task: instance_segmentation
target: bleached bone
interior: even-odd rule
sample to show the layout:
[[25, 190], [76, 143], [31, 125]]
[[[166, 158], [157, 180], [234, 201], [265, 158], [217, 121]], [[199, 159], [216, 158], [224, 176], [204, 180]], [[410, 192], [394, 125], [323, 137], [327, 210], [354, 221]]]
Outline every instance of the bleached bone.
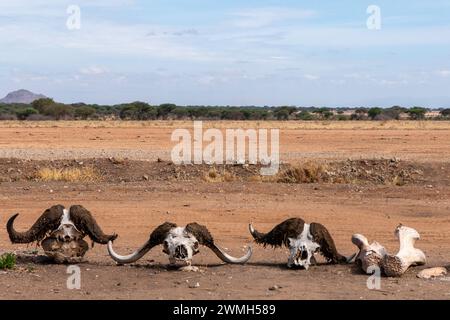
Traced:
[[267, 233], [262, 233], [256, 230], [251, 223], [249, 226], [249, 230], [256, 242], [265, 246], [269, 245], [275, 247], [279, 247], [284, 246], [289, 248], [290, 253], [287, 265], [289, 268], [294, 267], [302, 267], [307, 270], [311, 264], [315, 264], [314, 254], [319, 253], [330, 263], [336, 264], [339, 263], [349, 263], [355, 256], [346, 257], [338, 253], [334, 242], [331, 235], [325, 227], [319, 223], [315, 223], [307, 224], [303, 219], [297, 218], [292, 218], [286, 220], [275, 226], [272, 230]]
[[88, 251], [89, 247], [87, 242], [82, 239], [88, 236], [94, 242], [102, 244], [106, 244], [109, 240], [113, 240], [117, 238], [116, 234], [109, 235], [104, 233], [99, 226], [90, 212], [82, 206], [78, 205], [72, 206], [68, 209], [61, 205], [56, 205], [48, 209], [42, 214], [28, 231], [22, 232], [17, 232], [14, 227], [14, 223], [19, 214], [14, 215], [7, 221], [7, 232], [12, 243], [28, 243], [35, 242], [40, 243], [46, 254], [57, 263], [77, 263], [81, 261], [84, 255]]
[[356, 261], [360, 266], [365, 273], [370, 273], [374, 266], [380, 267], [380, 265], [384, 257], [387, 253], [386, 249], [382, 245], [377, 242], [373, 242], [369, 245], [368, 239], [364, 236], [360, 234], [354, 234], [352, 237], [352, 243], [356, 245], [360, 250], [356, 257]]
[[421, 237], [415, 229], [401, 225], [400, 225], [395, 229], [395, 234], [400, 243], [400, 249], [396, 255], [390, 255], [383, 246], [377, 242], [369, 243], [366, 237], [360, 234], [356, 234], [352, 236], [352, 241], [360, 250], [357, 256], [356, 261], [365, 273], [370, 273], [375, 265], [383, 271], [385, 275], [392, 277], [398, 277], [404, 274], [410, 266], [426, 264], [426, 258], [423, 251], [414, 247], [415, 243]]
[[190, 266], [194, 255], [199, 254], [199, 246], [202, 245], [207, 247], [213, 251], [222, 261], [232, 264], [244, 264], [251, 258], [252, 252], [252, 247], [248, 248], [247, 252], [244, 256], [236, 258], [228, 254], [222, 249], [216, 245], [212, 236], [206, 227], [198, 224], [194, 222], [189, 224], [184, 227], [179, 227], [173, 223], [167, 222], [157, 227], [151, 234], [148, 241], [141, 247], [132, 254], [125, 256], [120, 255], [115, 252], [111, 240], [108, 244], [108, 251], [112, 259], [121, 264], [126, 264], [135, 262], [140, 259], [153, 248], [159, 245], [163, 245], [163, 252], [168, 255], [170, 264], [173, 265], [181, 263]]

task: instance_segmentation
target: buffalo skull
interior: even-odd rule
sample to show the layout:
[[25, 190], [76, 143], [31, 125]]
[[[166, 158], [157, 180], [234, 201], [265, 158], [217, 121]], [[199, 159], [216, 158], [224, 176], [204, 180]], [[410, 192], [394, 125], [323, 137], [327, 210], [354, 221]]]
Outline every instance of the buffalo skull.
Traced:
[[7, 229], [11, 243], [29, 243], [36, 242], [42, 246], [47, 256], [51, 258], [57, 263], [75, 263], [80, 262], [89, 248], [88, 243], [82, 239], [87, 235], [94, 242], [105, 244], [109, 241], [117, 238], [117, 234], [109, 235], [104, 234], [90, 212], [83, 207], [78, 205], [71, 206], [70, 209], [66, 209], [61, 205], [57, 205], [48, 209], [43, 213], [29, 230], [25, 232], [17, 232], [14, 228], [14, 222], [19, 214], [14, 215], [7, 221]]
[[247, 253], [242, 257], [236, 258], [229, 255], [216, 245], [213, 238], [206, 227], [193, 222], [183, 227], [179, 227], [173, 223], [167, 222], [157, 227], [151, 234], [148, 241], [140, 248], [132, 254], [125, 256], [121, 256], [114, 251], [112, 245], [112, 241], [108, 241], [108, 251], [113, 260], [120, 264], [133, 263], [141, 258], [154, 247], [159, 245], [163, 245], [163, 252], [169, 256], [169, 261], [172, 266], [179, 262], [190, 267], [193, 256], [199, 252], [199, 246], [202, 245], [209, 248], [223, 261], [227, 263], [238, 264], [246, 263], [250, 258], [252, 254], [252, 250], [249, 246]]
[[251, 223], [249, 226], [249, 230], [256, 242], [265, 246], [269, 245], [275, 247], [280, 247], [283, 245], [289, 248], [290, 253], [287, 265], [289, 268], [296, 267], [300, 267], [307, 269], [316, 262], [314, 255], [319, 252], [330, 263], [348, 263], [354, 257], [347, 258], [338, 253], [332, 237], [326, 228], [322, 225], [318, 223], [314, 223], [308, 224], [303, 220], [299, 218], [291, 218], [277, 225], [269, 233], [263, 233], [256, 231]]
[[392, 277], [398, 277], [404, 274], [409, 267], [415, 265], [422, 265], [426, 263], [426, 257], [423, 251], [414, 247], [415, 242], [420, 239], [419, 233], [414, 229], [400, 224], [395, 230], [394, 234], [399, 239], [400, 245], [400, 249], [396, 255], [390, 255], [384, 247], [376, 241], [369, 244], [368, 239], [364, 236], [360, 234], [354, 234], [352, 237], [352, 241], [360, 250], [356, 258], [356, 262], [364, 272], [369, 274], [373, 272], [375, 267], [383, 271], [385, 275]]

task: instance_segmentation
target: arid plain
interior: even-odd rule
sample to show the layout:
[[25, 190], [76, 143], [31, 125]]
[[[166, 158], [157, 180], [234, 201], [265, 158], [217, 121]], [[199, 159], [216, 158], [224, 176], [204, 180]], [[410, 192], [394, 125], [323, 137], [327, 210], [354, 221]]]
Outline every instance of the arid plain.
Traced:
[[[253, 245], [254, 255], [247, 265], [225, 265], [206, 247], [193, 260], [201, 272], [184, 272], [168, 269], [168, 258], [157, 247], [135, 265], [117, 266], [109, 257], [105, 246], [97, 245], [87, 253], [85, 263], [80, 264], [82, 285], [80, 290], [70, 290], [66, 288], [67, 266], [20, 260], [14, 270], [0, 271], [0, 299], [33, 298], [56, 299], [317, 299], [450, 299], [450, 278], [425, 280], [415, 277], [418, 271], [428, 266], [450, 266], [450, 123], [426, 121], [384, 122], [204, 122], [204, 128], [280, 128], [280, 158], [285, 166], [323, 166], [324, 171], [341, 179], [319, 179], [310, 183], [287, 183], [281, 179], [260, 179], [252, 168], [218, 167], [213, 175], [209, 166], [175, 166], [170, 161], [170, 151], [176, 143], [171, 141], [171, 133], [178, 128], [192, 128], [192, 122], [161, 121], [151, 122], [0, 122], [0, 251], [33, 251], [37, 246], [11, 245], [4, 227], [8, 218], [14, 213], [20, 213], [15, 226], [20, 230], [26, 230], [47, 207], [60, 203], [64, 205], [81, 204], [91, 211], [105, 232], [119, 234], [114, 247], [122, 254], [129, 253], [139, 247], [158, 224], [169, 221], [180, 225], [195, 221], [207, 226], [218, 244], [234, 255], [241, 255], [248, 245]], [[300, 217], [310, 222], [320, 222], [330, 230], [339, 251], [346, 255], [357, 252], [350, 240], [353, 233], [360, 233], [383, 244], [391, 253], [399, 249], [393, 232], [399, 223], [418, 229], [422, 237], [416, 244], [427, 254], [427, 266], [410, 269], [402, 278], [382, 278], [381, 290], [369, 290], [366, 286], [367, 277], [352, 265], [316, 265], [307, 271], [286, 269], [287, 249], [261, 248], [252, 242], [247, 223], [253, 222], [260, 231], [268, 231], [276, 224], [289, 217]], [[96, 174], [92, 179], [65, 181], [46, 179], [38, 174], [42, 168], [92, 168]], [[220, 178], [226, 170], [228, 178]]]

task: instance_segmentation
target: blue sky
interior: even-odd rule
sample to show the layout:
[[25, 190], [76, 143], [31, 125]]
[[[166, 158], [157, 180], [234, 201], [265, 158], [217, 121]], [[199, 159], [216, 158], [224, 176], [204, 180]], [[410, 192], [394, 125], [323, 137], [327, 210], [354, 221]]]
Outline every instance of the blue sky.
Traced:
[[[63, 103], [80, 102], [112, 104], [140, 100], [156, 104], [170, 102], [179, 104], [236, 105], [363, 106], [420, 105], [430, 107], [450, 107], [450, 1], [400, 1], [328, 0], [324, 1], [210, 0], [0, 0], [0, 97], [10, 91], [23, 88], [48, 95]], [[66, 26], [68, 5], [79, 5], [81, 12], [81, 30], [69, 30]], [[370, 15], [365, 11], [370, 4], [381, 8], [381, 30], [369, 30], [365, 24]]]

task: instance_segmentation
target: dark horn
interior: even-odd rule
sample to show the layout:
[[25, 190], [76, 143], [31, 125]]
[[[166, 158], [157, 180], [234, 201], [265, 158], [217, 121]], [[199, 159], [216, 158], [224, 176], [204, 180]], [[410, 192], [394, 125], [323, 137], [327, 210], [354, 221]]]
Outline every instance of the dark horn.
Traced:
[[299, 218], [292, 218], [284, 221], [274, 227], [270, 232], [266, 233], [262, 233], [255, 230], [252, 224], [249, 225], [249, 230], [253, 237], [256, 243], [261, 244], [265, 246], [269, 245], [273, 247], [279, 247], [283, 245], [288, 246], [289, 244], [289, 238], [297, 238], [298, 234], [299, 236], [303, 230], [305, 222]]
[[117, 234], [108, 235], [104, 233], [90, 212], [82, 206], [78, 205], [70, 206], [70, 219], [78, 229], [86, 234], [90, 237], [92, 241], [102, 244], [106, 244], [110, 241], [114, 241], [117, 237]]
[[352, 260], [353, 256], [351, 257], [346, 257], [338, 253], [336, 246], [332, 237], [326, 227], [319, 223], [310, 223], [310, 232], [313, 237], [314, 241], [320, 245], [320, 250], [323, 256], [331, 263], [336, 263], [334, 264], [340, 263], [345, 264]]
[[64, 207], [62, 205], [58, 205], [50, 208], [45, 211], [38, 219], [28, 231], [24, 232], [18, 232], [15, 230], [13, 225], [15, 220], [19, 214], [15, 214], [8, 220], [7, 225], [7, 230], [10, 239], [12, 243], [30, 243], [36, 241], [40, 241], [45, 238], [48, 232], [52, 231], [58, 228], [63, 214]]

